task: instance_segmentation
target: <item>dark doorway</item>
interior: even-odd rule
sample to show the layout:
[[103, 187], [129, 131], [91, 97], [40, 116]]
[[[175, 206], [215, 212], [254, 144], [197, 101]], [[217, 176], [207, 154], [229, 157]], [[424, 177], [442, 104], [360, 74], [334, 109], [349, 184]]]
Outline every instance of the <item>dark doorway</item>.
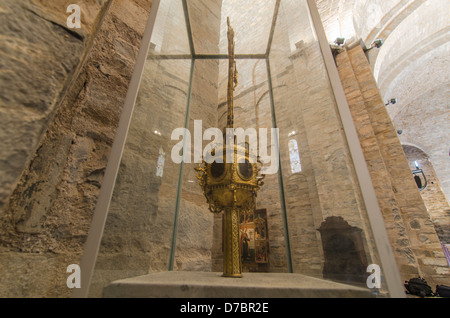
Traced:
[[362, 230], [356, 227], [351, 226], [341, 217], [329, 217], [323, 222], [318, 230], [321, 234], [325, 259], [323, 271], [324, 278], [341, 282], [356, 284], [365, 284], [367, 275], [366, 270], [368, 266], [363, 243], [362, 234]]

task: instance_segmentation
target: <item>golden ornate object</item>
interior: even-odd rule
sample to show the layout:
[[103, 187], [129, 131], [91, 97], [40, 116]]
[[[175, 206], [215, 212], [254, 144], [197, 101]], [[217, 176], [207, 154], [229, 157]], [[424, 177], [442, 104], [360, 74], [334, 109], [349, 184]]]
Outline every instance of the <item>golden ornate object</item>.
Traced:
[[[208, 163], [204, 162], [196, 169], [200, 183], [211, 212], [216, 213], [224, 213], [223, 247], [224, 251], [223, 277], [242, 277], [242, 267], [240, 243], [240, 230], [239, 226], [240, 214], [255, 209], [255, 204], [258, 191], [263, 184], [264, 175], [260, 174], [259, 160], [249, 153], [248, 147], [228, 143], [222, 145], [223, 153], [223, 161]], [[231, 26], [228, 18], [229, 75], [227, 101], [228, 107], [227, 128], [234, 128], [234, 90], [238, 84], [234, 48], [234, 31]], [[227, 163], [227, 153], [231, 153], [234, 159], [231, 163]]]

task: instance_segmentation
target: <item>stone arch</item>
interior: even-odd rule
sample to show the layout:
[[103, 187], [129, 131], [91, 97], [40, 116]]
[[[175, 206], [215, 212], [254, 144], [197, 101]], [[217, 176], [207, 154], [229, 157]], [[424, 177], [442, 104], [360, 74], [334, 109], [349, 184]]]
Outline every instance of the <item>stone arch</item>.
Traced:
[[[410, 166], [411, 170], [415, 170], [418, 168], [414, 165], [417, 162], [419, 169], [423, 171], [424, 175], [427, 180], [427, 188], [421, 191], [421, 195], [440, 241], [445, 244], [450, 244], [450, 226], [448, 223], [448, 219], [450, 215], [450, 206], [442, 189], [441, 184], [427, 153], [419, 147], [412, 144], [402, 144], [405, 154]], [[413, 223], [412, 227], [421, 225]]]
[[[416, 0], [411, 5], [398, 9], [398, 16], [392, 20], [393, 26], [386, 27], [386, 30], [378, 33], [384, 36], [384, 46], [379, 50], [373, 50], [377, 55], [375, 60], [373, 56], [371, 57], [374, 67], [374, 75], [378, 82], [382, 93], [383, 93], [390, 81], [395, 78], [395, 74], [400, 74], [402, 70], [406, 69], [412, 61], [416, 60], [420, 57], [447, 42], [448, 36], [450, 31], [448, 19], [443, 17], [449, 9], [443, 8], [440, 1], [430, 1]], [[368, 37], [367, 40], [375, 39]]]
[[402, 146], [405, 153], [406, 154], [408, 152], [416, 154], [422, 159], [428, 159], [429, 157], [426, 150], [420, 146], [419, 146], [415, 144], [406, 142], [402, 142]]
[[[410, 0], [401, 0], [399, 1], [391, 1], [391, 5], [385, 8], [385, 11], [383, 15], [379, 20], [377, 24], [372, 25], [370, 29], [367, 30], [368, 34], [360, 35], [368, 47], [377, 39], [381, 39], [386, 42], [387, 40], [397, 27], [406, 19], [426, 1], [424, 0], [416, 0], [411, 2]], [[370, 53], [370, 60], [373, 66], [374, 65], [381, 50], [372, 50]]]

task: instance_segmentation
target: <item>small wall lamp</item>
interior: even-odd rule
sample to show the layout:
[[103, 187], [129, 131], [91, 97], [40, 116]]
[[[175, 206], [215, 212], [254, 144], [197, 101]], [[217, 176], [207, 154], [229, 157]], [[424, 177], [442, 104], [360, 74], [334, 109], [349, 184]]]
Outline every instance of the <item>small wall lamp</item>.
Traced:
[[366, 52], [367, 52], [375, 48], [381, 48], [383, 46], [384, 42], [382, 39], [378, 39], [376, 40], [372, 43], [370, 48], [363, 50]]
[[345, 41], [346, 39], [342, 37], [338, 37], [335, 41], [334, 43], [339, 46], [344, 45], [345, 43]]
[[398, 101], [395, 97], [394, 99], [391, 99], [385, 104], [386, 106], [391, 105], [389, 104], [395, 105]]

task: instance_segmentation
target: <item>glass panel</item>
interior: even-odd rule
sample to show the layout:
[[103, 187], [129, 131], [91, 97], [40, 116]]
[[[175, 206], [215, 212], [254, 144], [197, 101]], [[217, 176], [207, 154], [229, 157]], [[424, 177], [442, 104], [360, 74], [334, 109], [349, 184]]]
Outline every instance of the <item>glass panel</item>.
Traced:
[[92, 295], [98, 294], [105, 283], [119, 279], [146, 274], [153, 271], [167, 271], [169, 261], [179, 174], [179, 165], [171, 161], [171, 151], [177, 142], [171, 140], [172, 130], [184, 127], [188, 88], [192, 60], [148, 60], [145, 69], [118, 175], [93, 278], [90, 291]]
[[171, 159], [171, 151], [178, 142], [170, 137], [175, 129], [184, 127], [187, 108], [192, 59], [155, 59], [156, 50], [166, 53], [186, 53], [187, 34], [184, 21], [179, 21], [182, 11], [181, 1], [167, 0], [162, 2], [162, 14], [158, 16], [155, 26], [156, 34], [151, 39], [158, 38], [157, 47], [151, 46], [145, 65], [114, 190], [89, 292], [90, 297], [101, 297], [103, 286], [115, 280], [142, 275], [156, 271], [167, 271], [170, 257], [180, 166]]
[[[174, 270], [222, 271], [222, 215], [214, 216], [208, 209], [208, 205], [196, 177], [195, 165], [191, 156], [191, 163], [184, 163], [183, 184], [180, 203], [180, 211], [177, 229], [177, 244]], [[228, 60], [202, 60], [195, 61], [190, 108], [189, 130], [192, 138], [191, 146], [194, 154], [194, 134], [202, 133], [209, 128], [219, 128], [222, 132], [226, 125], [227, 105], [227, 96]], [[265, 60], [246, 60], [237, 60], [237, 68], [239, 72], [239, 82], [235, 92], [235, 128], [254, 129], [266, 128], [269, 133], [268, 137], [269, 143], [266, 151], [270, 155], [276, 145], [270, 143], [271, 138], [272, 118], [267, 72], [267, 66]], [[268, 213], [267, 232], [270, 233], [268, 245], [270, 249], [267, 254], [268, 260], [261, 267], [244, 263], [244, 271], [288, 272], [283, 226], [283, 216], [280, 199], [279, 174], [275, 173], [266, 176], [265, 184], [259, 192], [256, 209], [265, 209]], [[201, 150], [211, 141], [204, 140]], [[271, 162], [266, 165], [275, 164], [277, 162]], [[201, 128], [198, 121], [201, 121]]]
[[[277, 20], [269, 58], [277, 126], [280, 130], [280, 149], [282, 176], [291, 251], [294, 272], [317, 277], [358, 285], [365, 286], [367, 276], [366, 269], [369, 264], [378, 264], [369, 224], [346, 139], [320, 49], [313, 30], [306, 1], [283, 0], [281, 4]], [[292, 162], [292, 147], [295, 142], [301, 154], [301, 169], [293, 171]], [[299, 152], [295, 152], [296, 161]]]
[[221, 22], [220, 18], [222, 9], [222, 0], [187, 0], [187, 6], [189, 14], [189, 20], [192, 32], [194, 50], [196, 54], [220, 54], [219, 46]]
[[194, 45], [196, 54], [228, 54], [227, 27], [227, 17], [230, 17], [231, 22], [236, 34], [236, 54], [265, 54], [267, 49], [276, 0], [230, 0], [226, 1], [216, 0], [187, 0], [194, 41]]
[[152, 34], [149, 55], [185, 55], [191, 53], [184, 10], [182, 0], [162, 0], [160, 3], [157, 16]]
[[[268, 80], [267, 65], [265, 60], [237, 60], [237, 67], [239, 74], [239, 84], [236, 89], [235, 94], [235, 128], [241, 128], [245, 129], [254, 128], [258, 131], [258, 138], [267, 137], [267, 149], [264, 149], [267, 155], [276, 154], [277, 143], [272, 141], [272, 135], [273, 121]], [[268, 167], [274, 165], [273, 173], [266, 174], [263, 185], [258, 194], [256, 202], [256, 210], [267, 210], [268, 254], [268, 262], [256, 265], [251, 262], [243, 261], [243, 270], [247, 272], [289, 272], [286, 255], [286, 246], [283, 222], [283, 211], [280, 199], [280, 194], [279, 173], [276, 160], [272, 160], [263, 166]], [[256, 219], [248, 219], [243, 222], [242, 227], [251, 230]], [[250, 240], [249, 249], [251, 253], [254, 244], [255, 254], [257, 253], [257, 241]], [[226, 95], [223, 95], [221, 101], [226, 102]], [[258, 153], [261, 154], [263, 150], [258, 146]], [[225, 83], [225, 73], [222, 74], [223, 81]], [[267, 136], [261, 129], [266, 129]], [[243, 229], [240, 234], [243, 235]], [[253, 239], [250, 235], [249, 239]]]
[[[176, 245], [174, 270], [187, 271], [211, 271], [211, 250], [214, 238], [213, 231], [214, 216], [209, 210], [204, 195], [197, 178], [197, 157], [202, 155], [204, 147], [211, 141], [202, 141], [204, 131], [209, 128], [217, 128], [217, 96], [218, 88], [216, 84], [219, 70], [219, 60], [196, 60], [192, 80], [192, 91], [190, 105], [190, 114], [188, 126], [191, 148], [189, 159], [184, 164], [179, 215], [176, 237]], [[197, 141], [203, 142], [199, 147]]]

